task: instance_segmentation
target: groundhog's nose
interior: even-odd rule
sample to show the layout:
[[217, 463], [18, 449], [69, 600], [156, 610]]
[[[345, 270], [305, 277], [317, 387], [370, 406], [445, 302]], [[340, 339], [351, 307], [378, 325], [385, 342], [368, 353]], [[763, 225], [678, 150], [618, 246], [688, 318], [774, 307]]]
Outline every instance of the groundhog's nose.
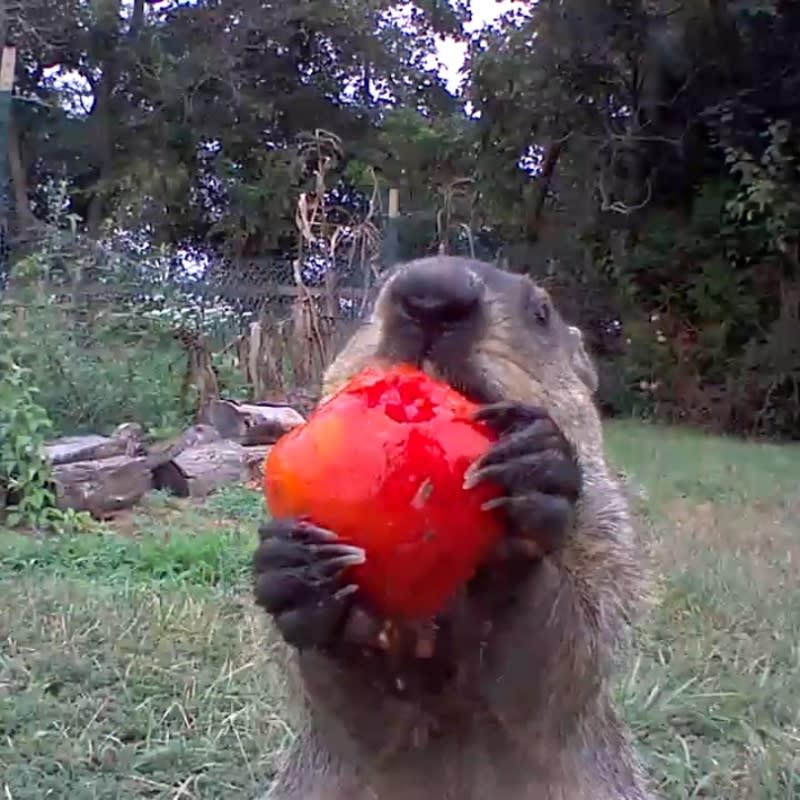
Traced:
[[462, 268], [454, 269], [440, 269], [427, 265], [415, 266], [409, 268], [397, 278], [392, 289], [392, 296], [400, 311], [408, 318], [427, 330], [434, 330], [464, 320], [477, 312], [481, 295], [479, 283], [469, 271]]

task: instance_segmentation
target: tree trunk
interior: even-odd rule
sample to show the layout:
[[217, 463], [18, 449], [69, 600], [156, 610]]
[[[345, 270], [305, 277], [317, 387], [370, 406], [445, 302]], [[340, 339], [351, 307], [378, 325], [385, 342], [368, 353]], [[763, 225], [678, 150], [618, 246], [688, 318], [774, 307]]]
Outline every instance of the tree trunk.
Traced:
[[90, 116], [94, 139], [93, 144], [98, 157], [98, 175], [87, 213], [87, 229], [92, 237], [97, 237], [107, 209], [106, 199], [107, 183], [113, 171], [117, 124], [115, 113], [114, 92], [118, 83], [120, 71], [120, 59], [119, 48], [126, 44], [131, 47], [138, 37], [144, 21], [144, 0], [135, 0], [132, 9], [125, 43], [121, 42], [119, 16], [121, 2], [117, 0], [111, 4], [93, 32], [99, 35], [109, 49], [102, 59], [102, 71], [95, 89], [95, 100]]
[[555, 141], [548, 147], [543, 159], [541, 173], [537, 180], [538, 191], [532, 214], [529, 219], [528, 227], [529, 233], [537, 235], [547, 197], [555, 175], [555, 171], [564, 145], [564, 140], [560, 139]]
[[156, 488], [168, 490], [181, 497], [205, 497], [222, 485], [247, 482], [248, 477], [245, 450], [240, 444], [232, 441], [221, 440], [187, 449], [177, 455], [170, 461], [158, 467], [153, 475]]
[[105, 67], [96, 89], [95, 103], [91, 113], [91, 124], [94, 136], [93, 147], [99, 160], [97, 177], [87, 211], [87, 228], [90, 236], [97, 239], [105, 212], [105, 183], [109, 178], [113, 163], [113, 150], [114, 142], [112, 96], [115, 82], [114, 70], [109, 62]]
[[22, 151], [19, 132], [12, 109], [9, 117], [8, 140], [8, 155], [10, 178], [13, 191], [18, 230], [23, 231], [33, 223], [34, 219], [30, 206], [27, 183], [27, 176]]
[[120, 455], [97, 460], [63, 463], [53, 467], [53, 479], [55, 484], [57, 504], [62, 509], [70, 508], [88, 512], [97, 519], [107, 518], [115, 512], [132, 507], [152, 488], [152, 474], [146, 458]]

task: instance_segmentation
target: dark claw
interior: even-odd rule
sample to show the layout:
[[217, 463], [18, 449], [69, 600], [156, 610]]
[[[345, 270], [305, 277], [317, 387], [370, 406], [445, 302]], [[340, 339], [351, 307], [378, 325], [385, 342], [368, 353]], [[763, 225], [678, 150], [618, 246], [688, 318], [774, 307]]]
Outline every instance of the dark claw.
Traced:
[[310, 547], [312, 554], [319, 558], [321, 566], [325, 574], [337, 574], [348, 567], [365, 563], [366, 557], [363, 549], [347, 545], [323, 545]]
[[537, 419], [528, 428], [505, 435], [477, 462], [476, 466], [483, 467], [503, 462], [513, 458], [528, 455], [533, 451], [556, 450], [563, 448], [563, 439], [552, 421], [548, 419]]
[[336, 534], [303, 521], [280, 520], [262, 524], [259, 528], [260, 544], [253, 557], [255, 602], [274, 618], [275, 623], [285, 640], [298, 648], [329, 645], [345, 621], [353, 603], [356, 585], [341, 582], [343, 571], [348, 567], [366, 562], [363, 549], [336, 541]]
[[474, 415], [475, 419], [486, 423], [499, 434], [499, 439], [488, 452], [471, 466], [465, 477], [464, 486], [468, 489], [483, 481], [488, 481], [503, 489], [503, 495], [484, 504], [484, 508], [498, 508], [503, 510], [508, 520], [511, 537], [500, 546], [507, 558], [522, 554], [532, 557], [558, 549], [574, 520], [574, 507], [582, 488], [581, 470], [573, 448], [554, 421], [544, 409], [510, 402], [502, 402], [484, 406]]
[[562, 495], [572, 501], [577, 500], [580, 489], [580, 478], [572, 462], [552, 457], [549, 453], [535, 453], [485, 467], [473, 471], [468, 480], [471, 487], [481, 481], [487, 480], [506, 486], [525, 483], [537, 487], [539, 493], [547, 495]]
[[365, 563], [365, 552], [360, 548], [345, 544], [312, 544], [305, 540], [277, 538], [263, 538], [254, 558], [256, 571], [306, 568], [321, 578], [334, 577], [347, 567]]
[[486, 422], [498, 433], [509, 433], [523, 429], [539, 420], [551, 421], [549, 415], [544, 408], [533, 406], [527, 406], [507, 401], [482, 406], [474, 415], [474, 420]]
[[491, 500], [484, 504], [483, 508], [502, 508], [511, 522], [514, 531], [520, 538], [533, 540], [536, 546], [531, 552], [538, 555], [556, 550], [561, 542], [566, 531], [574, 518], [574, 507], [570, 501], [560, 496], [544, 494], [533, 491], [529, 494], [517, 497], [506, 496]]
[[261, 542], [268, 539], [281, 538], [291, 538], [296, 541], [306, 541], [319, 543], [336, 541], [338, 537], [334, 532], [317, 526], [304, 520], [272, 520], [263, 523], [258, 527], [259, 538]]

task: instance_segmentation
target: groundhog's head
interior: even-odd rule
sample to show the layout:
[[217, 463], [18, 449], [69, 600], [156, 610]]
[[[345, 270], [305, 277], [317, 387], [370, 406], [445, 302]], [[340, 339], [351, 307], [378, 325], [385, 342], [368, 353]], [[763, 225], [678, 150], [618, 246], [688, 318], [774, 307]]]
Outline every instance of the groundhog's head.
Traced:
[[528, 277], [503, 271], [489, 264], [465, 258], [437, 256], [413, 261], [397, 267], [382, 286], [371, 317], [355, 334], [328, 369], [324, 378], [323, 395], [328, 395], [370, 363], [410, 363], [445, 381], [474, 401], [481, 403], [509, 400], [545, 406], [579, 450], [593, 450], [600, 446], [600, 424], [592, 397], [597, 387], [596, 371], [584, 347], [580, 330], [565, 323], [547, 292]]

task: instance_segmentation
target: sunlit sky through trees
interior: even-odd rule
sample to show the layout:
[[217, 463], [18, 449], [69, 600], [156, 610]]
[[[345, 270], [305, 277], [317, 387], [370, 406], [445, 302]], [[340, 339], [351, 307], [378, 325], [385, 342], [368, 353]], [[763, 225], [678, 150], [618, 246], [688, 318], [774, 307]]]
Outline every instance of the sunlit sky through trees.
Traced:
[[[63, 105], [72, 113], [81, 115], [88, 113], [92, 103], [92, 96], [90, 88], [84, 79], [74, 73], [63, 71], [59, 65], [46, 70], [47, 75], [59, 89]], [[463, 79], [461, 72], [467, 47], [466, 43], [448, 39], [441, 39], [437, 47], [437, 51], [441, 64], [440, 74], [446, 79], [448, 88], [453, 92], [457, 91]], [[510, 9], [519, 4], [518, 0], [471, 0], [472, 21], [466, 26], [468, 33], [473, 33], [494, 20]], [[124, 8], [131, 0], [123, 0]]]
[[[466, 44], [449, 39], [441, 42], [437, 48], [440, 59], [443, 63], [442, 74], [446, 79], [450, 90], [455, 92], [461, 81], [460, 71], [463, 64], [466, 48]], [[508, 0], [471, 0], [472, 21], [467, 27], [468, 31], [472, 32], [491, 22], [517, 4]]]

